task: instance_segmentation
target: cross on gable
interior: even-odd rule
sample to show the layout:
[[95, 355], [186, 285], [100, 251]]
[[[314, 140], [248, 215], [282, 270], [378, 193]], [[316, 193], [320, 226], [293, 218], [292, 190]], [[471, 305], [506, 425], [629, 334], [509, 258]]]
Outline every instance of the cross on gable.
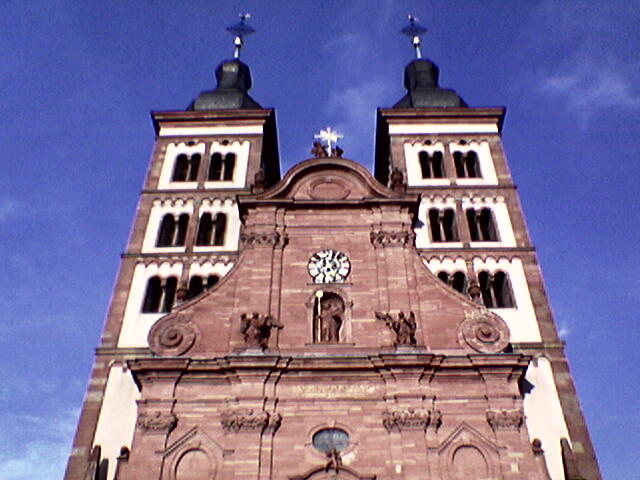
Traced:
[[314, 135], [314, 138], [318, 139], [326, 143], [328, 151], [327, 153], [330, 158], [334, 154], [333, 146], [339, 139], [343, 138], [343, 135], [331, 129], [331, 127], [327, 127], [326, 129], [320, 131], [318, 134]]

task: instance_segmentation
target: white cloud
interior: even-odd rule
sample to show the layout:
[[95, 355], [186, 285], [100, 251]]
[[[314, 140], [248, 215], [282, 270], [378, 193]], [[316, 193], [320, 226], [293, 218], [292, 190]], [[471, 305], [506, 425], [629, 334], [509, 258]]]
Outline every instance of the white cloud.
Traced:
[[598, 60], [586, 58], [580, 56], [571, 61], [570, 65], [566, 66], [557, 74], [544, 78], [541, 87], [542, 92], [548, 95], [562, 100], [566, 105], [580, 114], [585, 121], [598, 109], [607, 108], [618, 108], [627, 109], [640, 107], [640, 94], [633, 91], [632, 72], [626, 71], [622, 66], [598, 63]]
[[558, 330], [558, 334], [561, 339], [564, 340], [569, 336], [571, 332], [571, 328], [569, 327], [568, 323], [561, 321], [560, 321]]
[[20, 203], [15, 200], [8, 198], [0, 198], [0, 223], [3, 223], [8, 220], [19, 212], [20, 208]]
[[[64, 472], [72, 438], [78, 415], [78, 411], [74, 410], [54, 418], [47, 418], [30, 415], [22, 415], [4, 419], [0, 424], [0, 477], [4, 480], [28, 480], [62, 478]], [[29, 439], [23, 442], [19, 441], [22, 436]]]
[[322, 47], [323, 56], [333, 60], [335, 65], [334, 70], [340, 71], [335, 84], [330, 87], [328, 95], [327, 113], [333, 121], [332, 126], [346, 136], [338, 143], [345, 151], [345, 157], [367, 164], [372, 158], [372, 146], [374, 142], [376, 108], [388, 101], [389, 92], [399, 91], [394, 86], [395, 77], [391, 77], [385, 69], [385, 74], [371, 71], [371, 60], [376, 54], [376, 46], [371, 35], [359, 33], [346, 33], [333, 39]]
[[330, 92], [329, 103], [329, 109], [333, 117], [340, 118], [336, 126], [337, 131], [345, 134], [345, 139], [339, 143], [345, 150], [345, 156], [354, 160], [367, 161], [371, 158], [371, 147], [375, 130], [375, 116], [376, 108], [389, 90], [391, 85], [381, 78], [373, 78], [344, 89], [335, 89]]

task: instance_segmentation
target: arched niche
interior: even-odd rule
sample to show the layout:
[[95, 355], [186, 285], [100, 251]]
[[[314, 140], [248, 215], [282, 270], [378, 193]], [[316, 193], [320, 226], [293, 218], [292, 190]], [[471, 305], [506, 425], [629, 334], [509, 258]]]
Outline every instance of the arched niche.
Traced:
[[162, 480], [215, 480], [222, 464], [222, 449], [216, 442], [198, 428], [194, 427], [170, 445], [164, 452], [165, 466], [163, 470]]
[[308, 337], [313, 344], [339, 344], [352, 342], [351, 313], [353, 304], [349, 299], [345, 291], [340, 288], [326, 285], [315, 289], [307, 302], [309, 332]]
[[194, 448], [184, 451], [181, 456], [177, 459], [174, 472], [175, 480], [211, 480], [215, 478], [215, 466], [210, 455], [201, 448]]
[[470, 478], [481, 479], [494, 478], [499, 470], [499, 449], [494, 443], [466, 423], [461, 423], [436, 449], [443, 478], [449, 480], [466, 480]]

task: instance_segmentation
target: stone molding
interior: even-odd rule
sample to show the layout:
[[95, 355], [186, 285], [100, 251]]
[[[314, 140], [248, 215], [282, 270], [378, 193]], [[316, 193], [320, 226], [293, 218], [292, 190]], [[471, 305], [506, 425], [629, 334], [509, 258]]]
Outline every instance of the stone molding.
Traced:
[[409, 245], [413, 245], [415, 238], [415, 233], [411, 231], [394, 231], [394, 232], [380, 230], [370, 232], [370, 239], [375, 248], [391, 246], [399, 246], [401, 247]]
[[139, 414], [137, 421], [137, 426], [143, 431], [149, 433], [163, 433], [168, 432], [174, 429], [177, 423], [177, 417], [173, 414], [169, 412], [155, 411], [145, 412]]
[[518, 409], [488, 409], [486, 413], [486, 418], [491, 427], [494, 431], [519, 430], [523, 423], [524, 419], [524, 415], [522, 411]]
[[224, 430], [229, 433], [250, 432], [276, 431], [280, 427], [282, 420], [282, 414], [270, 414], [264, 411], [254, 412], [253, 410], [239, 411], [228, 410], [221, 414], [221, 424]]
[[438, 429], [442, 423], [442, 419], [441, 412], [437, 410], [429, 411], [423, 410], [417, 411], [412, 408], [383, 412], [383, 425], [389, 432], [393, 431], [416, 430], [426, 431], [429, 426]]

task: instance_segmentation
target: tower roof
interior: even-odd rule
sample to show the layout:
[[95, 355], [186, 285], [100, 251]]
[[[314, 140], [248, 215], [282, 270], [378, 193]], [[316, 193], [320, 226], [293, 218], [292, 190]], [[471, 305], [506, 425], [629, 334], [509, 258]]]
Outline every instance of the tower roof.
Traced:
[[238, 59], [223, 61], [216, 69], [215, 73], [217, 82], [217, 86], [214, 90], [204, 91], [193, 101], [189, 108], [191, 110], [202, 111], [224, 109], [261, 109], [262, 107], [247, 93], [252, 86], [252, 81], [249, 67]]
[[425, 59], [416, 59], [408, 64], [405, 69], [404, 80], [404, 85], [408, 92], [404, 97], [393, 106], [393, 108], [420, 108], [443, 107], [451, 107], [456, 108], [468, 106], [464, 100], [453, 90], [440, 88], [438, 84], [439, 76], [439, 68], [432, 61]]

